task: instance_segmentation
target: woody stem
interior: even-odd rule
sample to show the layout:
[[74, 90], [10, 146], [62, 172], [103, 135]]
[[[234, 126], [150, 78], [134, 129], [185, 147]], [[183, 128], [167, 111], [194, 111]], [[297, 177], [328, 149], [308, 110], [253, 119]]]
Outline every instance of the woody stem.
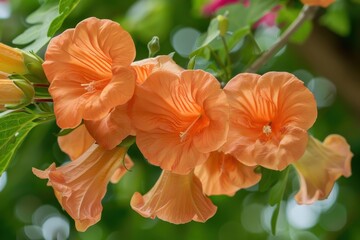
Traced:
[[43, 102], [53, 102], [53, 99], [51, 98], [34, 98], [34, 102], [38, 103]]
[[273, 46], [263, 53], [250, 67], [245, 70], [245, 72], [254, 73], [258, 71], [266, 62], [282, 48], [287, 44], [289, 39], [293, 33], [297, 31], [299, 28], [304, 22], [313, 18], [318, 8], [318, 7], [314, 6], [310, 6], [304, 5], [303, 9], [301, 11], [298, 16], [292, 24], [290, 25]]
[[49, 84], [37, 83], [33, 83], [34, 88], [35, 87], [44, 88], [48, 88], [49, 86]]

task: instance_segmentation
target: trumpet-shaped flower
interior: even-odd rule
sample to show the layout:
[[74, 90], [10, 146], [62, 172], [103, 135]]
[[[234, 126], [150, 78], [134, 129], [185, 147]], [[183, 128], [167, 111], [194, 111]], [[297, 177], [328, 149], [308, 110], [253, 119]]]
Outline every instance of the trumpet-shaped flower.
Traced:
[[[71, 160], [75, 160], [81, 156], [85, 152], [95, 143], [95, 139], [90, 135], [87, 129], [84, 124], [82, 124], [67, 135], [61, 136], [58, 137], [58, 143], [61, 150], [67, 154], [68, 154]], [[110, 180], [113, 184], [114, 183], [118, 182], [125, 173], [127, 169], [130, 169], [133, 165], [133, 163], [127, 154], [124, 161], [126, 169], [121, 165], [113, 174]]]
[[187, 223], [192, 220], [200, 222], [204, 222], [215, 214], [217, 208], [203, 193], [200, 180], [192, 172], [186, 175], [179, 175], [167, 171], [163, 171], [160, 177], [152, 189], [148, 193], [143, 196], [137, 192], [134, 194], [131, 200], [131, 207], [142, 216], [148, 218], [153, 218], [157, 217], [162, 220], [177, 224]]
[[225, 142], [227, 137], [229, 112], [226, 96], [222, 90], [218, 81], [210, 74], [200, 70], [185, 70], [179, 75], [164, 71], [158, 71], [150, 75], [146, 81], [138, 88], [135, 94], [132, 110], [132, 120], [137, 131], [137, 136], [136, 141], [139, 148], [149, 162], [160, 167], [165, 170], [180, 174], [186, 174], [193, 170], [195, 166], [204, 162], [208, 159], [210, 152], [218, 150]]
[[230, 108], [230, 125], [229, 134], [227, 142], [223, 148], [223, 152], [231, 154], [244, 164], [250, 166], [260, 165], [270, 169], [278, 170], [282, 170], [291, 163], [295, 162], [304, 154], [308, 137], [307, 130], [312, 126], [316, 119], [317, 115], [317, 111], [315, 99], [311, 92], [307, 89], [301, 81], [291, 74], [283, 72], [270, 72], [261, 76], [256, 74], [240, 74], [231, 79], [224, 89], [228, 97]]
[[56, 197], [61, 205], [75, 221], [76, 227], [78, 231], [84, 231], [90, 226], [99, 221], [101, 217], [102, 208], [101, 201], [105, 194], [108, 182], [112, 181], [116, 182], [123, 175], [124, 171], [133, 165], [129, 158], [125, 158], [127, 148], [115, 148], [111, 150], [105, 150], [98, 145], [94, 144], [82, 155], [77, 159], [57, 168], [54, 163], [47, 169], [43, 171], [33, 168], [33, 173], [38, 177], [44, 179], [48, 179], [48, 185], [53, 187]]
[[293, 164], [298, 174], [300, 181], [300, 191], [296, 194], [295, 199], [299, 204], [311, 204], [317, 200], [326, 199], [330, 193], [336, 180], [342, 176], [349, 177], [351, 174], [351, 159], [353, 155], [349, 145], [343, 137], [339, 135], [334, 134], [328, 136], [322, 143], [318, 140], [310, 136], [305, 154], [300, 159], [300, 160]]
[[204, 163], [200, 165], [195, 168], [195, 175], [201, 180], [203, 188], [204, 193], [209, 196], [212, 195], [220, 195], [222, 194], [232, 196], [240, 189], [250, 187], [254, 185], [260, 181], [261, 176], [262, 175], [254, 172], [255, 167], [250, 167], [243, 164], [237, 160], [231, 155], [216, 151], [211, 153], [209, 159]]
[[335, 1], [336, 0], [301, 0], [302, 3], [310, 6], [316, 6], [327, 7]]
[[54, 102], [54, 109], [57, 120], [57, 124], [62, 128], [74, 128], [80, 124], [82, 120], [100, 120], [106, 116], [117, 106], [124, 104], [130, 100], [133, 95], [135, 84], [135, 74], [130, 65], [134, 59], [135, 55], [135, 48], [131, 37], [128, 32], [122, 29], [120, 25], [110, 20], [102, 20], [92, 17], [81, 22], [73, 29], [69, 29], [51, 40], [47, 49], [43, 66], [46, 75], [50, 83], [49, 91], [53, 98]]

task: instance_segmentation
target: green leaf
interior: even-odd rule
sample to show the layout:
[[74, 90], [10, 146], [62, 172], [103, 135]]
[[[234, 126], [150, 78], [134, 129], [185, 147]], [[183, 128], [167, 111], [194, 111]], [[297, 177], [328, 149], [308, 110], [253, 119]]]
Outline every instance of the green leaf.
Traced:
[[269, 204], [272, 206], [276, 206], [271, 219], [271, 230], [273, 235], [277, 234], [276, 233], [276, 227], [282, 200], [284, 195], [287, 184], [289, 172], [290, 167], [285, 168], [287, 169], [275, 174], [279, 174], [281, 176], [278, 176], [278, 180], [275, 185], [271, 188], [269, 195]]
[[212, 42], [214, 40], [220, 35], [219, 26], [219, 22], [217, 18], [213, 18], [210, 23], [208, 28], [206, 37], [204, 41], [200, 47], [202, 47], [206, 46]]
[[64, 21], [68, 16], [74, 9], [78, 4], [81, 1], [79, 0], [60, 0], [59, 7], [59, 13], [60, 15], [58, 16], [52, 21], [47, 34], [50, 37], [52, 37], [61, 26]]
[[16, 151], [20, 145], [32, 128], [39, 124], [33, 121], [39, 117], [37, 115], [23, 112], [14, 112], [4, 116], [0, 118], [0, 175], [5, 171], [7, 167], [14, 155]]
[[81, 0], [60, 0], [60, 4], [58, 0], [47, 0], [34, 12], [27, 17], [26, 22], [33, 25], [13, 40], [13, 44], [23, 45], [27, 45], [23, 50], [38, 52], [41, 48], [47, 44], [50, 39], [56, 32], [61, 26], [65, 18], [66, 18], [79, 2]]
[[260, 192], [264, 192], [270, 189], [279, 179], [281, 175], [281, 172], [264, 168], [262, 168], [261, 171], [262, 176], [260, 181], [259, 184], [259, 190]]
[[232, 34], [227, 40], [227, 42], [229, 50], [230, 51], [247, 35], [250, 33], [250, 29], [247, 25], [246, 27], [239, 29], [232, 33]]
[[244, 39], [244, 41], [241, 47], [237, 53], [239, 56], [239, 61], [245, 65], [246, 66], [248, 66], [252, 64], [262, 52], [253, 35], [252, 34], [248, 34]]
[[271, 188], [269, 198], [269, 203], [272, 207], [273, 206], [277, 204], [280, 203], [283, 198], [283, 194], [284, 195], [287, 183], [289, 171], [290, 168], [289, 167], [287, 168], [281, 172], [280, 173], [280, 177], [277, 183]]
[[210, 43], [212, 43], [220, 34], [220, 32], [218, 28], [219, 24], [218, 26], [219, 23], [217, 18], [213, 18], [210, 23], [206, 33], [199, 36], [195, 44], [195, 49], [194, 51], [190, 53], [190, 58], [197, 55], [201, 55], [201, 54], [204, 50], [204, 49], [208, 47]]
[[273, 235], [276, 235], [276, 231], [277, 221], [279, 215], [281, 204], [281, 202], [279, 202], [276, 206], [276, 208], [275, 208], [271, 218], [271, 231]]

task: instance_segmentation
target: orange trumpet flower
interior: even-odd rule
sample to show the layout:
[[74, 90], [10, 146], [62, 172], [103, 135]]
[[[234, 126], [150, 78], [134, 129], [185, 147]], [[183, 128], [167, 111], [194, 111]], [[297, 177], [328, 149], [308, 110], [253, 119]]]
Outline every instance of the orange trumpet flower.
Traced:
[[101, 203], [102, 199], [105, 195], [107, 189], [107, 185], [110, 181], [117, 182], [125, 172], [126, 170], [131, 168], [133, 164], [130, 159], [125, 157], [127, 148], [115, 148], [111, 150], [105, 150], [98, 145], [94, 144], [82, 155], [77, 159], [65, 165], [56, 168], [54, 163], [47, 169], [43, 171], [33, 168], [33, 173], [38, 177], [42, 179], [48, 179], [48, 185], [53, 187], [56, 197], [61, 205], [75, 221], [76, 227], [78, 231], [85, 231], [89, 226], [93, 225], [99, 221], [101, 217], [102, 207]]
[[343, 176], [347, 177], [351, 176], [351, 160], [353, 156], [349, 145], [343, 137], [339, 135], [334, 134], [327, 137], [322, 143], [318, 140], [310, 136], [305, 154], [300, 159], [300, 160], [293, 164], [299, 176], [300, 182], [300, 191], [296, 194], [295, 199], [299, 204], [311, 204], [317, 200], [322, 200], [327, 198], [333, 187], [335, 182], [339, 177]]
[[82, 120], [100, 120], [106, 116], [114, 107], [124, 104], [130, 100], [133, 94], [135, 86], [135, 72], [131, 69], [130, 65], [133, 61], [135, 56], [135, 47], [132, 39], [128, 32], [122, 29], [120, 25], [115, 22], [108, 20], [102, 20], [92, 17], [81, 22], [73, 29], [69, 29], [51, 40], [47, 49], [43, 66], [46, 75], [50, 83], [49, 91], [53, 98], [54, 102], [54, 109], [57, 120], [57, 124], [62, 128], [74, 128], [80, 124]]
[[167, 171], [163, 171], [157, 182], [151, 190], [143, 196], [137, 192], [134, 194], [131, 200], [131, 207], [142, 216], [148, 218], [158, 218], [171, 223], [180, 224], [186, 223], [192, 220], [200, 222], [204, 222], [213, 216], [218, 208], [203, 194], [200, 180], [192, 172], [186, 175], [179, 175]]
[[185, 70], [178, 75], [165, 71], [158, 71], [150, 75], [146, 81], [136, 90], [134, 97], [134, 103], [132, 109], [132, 120], [137, 132], [136, 144], [150, 163], [159, 166], [164, 170], [180, 174], [187, 174], [194, 169], [194, 167], [206, 161], [212, 151], [216, 151], [225, 143], [228, 130], [228, 122], [229, 112], [226, 96], [222, 90], [218, 81], [210, 74], [200, 70]]
[[282, 170], [290, 164], [295, 162], [304, 154], [308, 137], [307, 130], [312, 126], [316, 119], [317, 115], [317, 109], [315, 99], [312, 93], [304, 86], [303, 82], [298, 79], [293, 75], [285, 72], [270, 72], [261, 76], [256, 74], [239, 74], [229, 81], [224, 90], [228, 97], [230, 108], [230, 125], [229, 134], [227, 142], [223, 148], [224, 152], [232, 155], [245, 165], [252, 166], [260, 165], [267, 168], [275, 170]]

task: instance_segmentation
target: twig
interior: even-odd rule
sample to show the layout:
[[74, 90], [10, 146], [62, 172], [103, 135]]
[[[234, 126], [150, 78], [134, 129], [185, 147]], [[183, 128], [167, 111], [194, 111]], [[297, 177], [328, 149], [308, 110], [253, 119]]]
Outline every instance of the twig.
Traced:
[[304, 22], [313, 18], [318, 8], [319, 7], [305, 5], [295, 20], [286, 30], [281, 36], [275, 44], [261, 55], [249, 68], [244, 71], [247, 72], [254, 73], [256, 72], [274, 55], [283, 47], [287, 44], [290, 37]]

